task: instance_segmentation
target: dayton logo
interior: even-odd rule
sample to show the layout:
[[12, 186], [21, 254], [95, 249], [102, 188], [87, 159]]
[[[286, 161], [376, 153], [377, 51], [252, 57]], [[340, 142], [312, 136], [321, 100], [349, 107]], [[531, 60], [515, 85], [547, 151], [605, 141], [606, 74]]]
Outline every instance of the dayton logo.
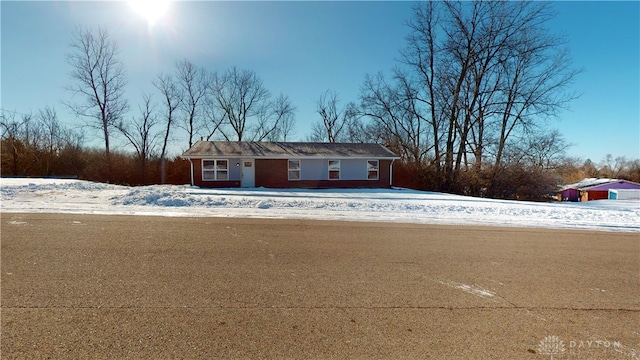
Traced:
[[544, 355], [549, 355], [552, 359], [556, 356], [562, 356], [566, 351], [564, 342], [557, 336], [553, 335], [550, 335], [541, 340], [538, 345], [538, 353]]

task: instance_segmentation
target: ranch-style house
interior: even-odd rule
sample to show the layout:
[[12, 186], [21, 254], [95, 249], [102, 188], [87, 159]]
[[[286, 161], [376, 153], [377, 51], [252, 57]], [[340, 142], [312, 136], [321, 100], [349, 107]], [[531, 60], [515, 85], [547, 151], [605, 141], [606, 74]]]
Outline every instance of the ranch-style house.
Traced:
[[307, 142], [260, 142], [230, 141], [199, 141], [180, 156], [190, 162], [190, 171], [191, 185], [206, 188], [239, 187], [298, 188], [387, 188], [392, 185], [393, 161], [400, 159], [397, 155], [382, 145], [370, 143], [329, 143]]

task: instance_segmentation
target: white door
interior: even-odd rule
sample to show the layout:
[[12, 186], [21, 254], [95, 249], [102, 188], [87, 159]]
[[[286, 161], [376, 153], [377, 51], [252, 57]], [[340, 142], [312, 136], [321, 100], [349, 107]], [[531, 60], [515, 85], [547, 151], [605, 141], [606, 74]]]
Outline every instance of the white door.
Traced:
[[241, 183], [241, 187], [255, 187], [255, 181], [254, 160], [252, 159], [244, 159], [240, 162], [242, 163]]

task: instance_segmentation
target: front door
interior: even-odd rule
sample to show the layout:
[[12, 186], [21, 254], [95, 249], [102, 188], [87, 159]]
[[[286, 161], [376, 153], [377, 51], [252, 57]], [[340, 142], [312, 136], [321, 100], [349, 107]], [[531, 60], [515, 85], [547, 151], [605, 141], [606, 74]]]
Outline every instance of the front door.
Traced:
[[241, 159], [242, 166], [241, 181], [241, 187], [255, 187], [255, 178], [254, 163], [254, 159]]

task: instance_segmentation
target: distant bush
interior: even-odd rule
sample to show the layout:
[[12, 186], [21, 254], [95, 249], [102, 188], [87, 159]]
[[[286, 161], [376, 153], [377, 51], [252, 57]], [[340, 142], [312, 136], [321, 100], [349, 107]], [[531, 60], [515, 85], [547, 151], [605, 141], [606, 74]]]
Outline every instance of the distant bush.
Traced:
[[[22, 141], [14, 139], [4, 139], [1, 143], [2, 149], [0, 171], [0, 176], [26, 176], [31, 177], [46, 176], [75, 177], [85, 180], [127, 185], [147, 185], [160, 183], [160, 160], [156, 156], [148, 161], [143, 171], [139, 160], [134, 155], [122, 152], [111, 152], [109, 162], [105, 156], [104, 151], [95, 149], [85, 149], [69, 146], [65, 147], [54, 153], [45, 153], [33, 147], [26, 146]], [[166, 160], [166, 184], [188, 184], [190, 180], [189, 165], [188, 161], [178, 158]]]
[[462, 171], [454, 184], [454, 188], [446, 189], [441, 188], [441, 174], [437, 173], [435, 166], [421, 165], [396, 161], [394, 165], [393, 185], [397, 186], [429, 191], [444, 191], [469, 196], [532, 201], [549, 201], [555, 193], [558, 183], [558, 177], [554, 171], [521, 164], [512, 164], [503, 166], [497, 169], [490, 167], [479, 170], [472, 168]]

